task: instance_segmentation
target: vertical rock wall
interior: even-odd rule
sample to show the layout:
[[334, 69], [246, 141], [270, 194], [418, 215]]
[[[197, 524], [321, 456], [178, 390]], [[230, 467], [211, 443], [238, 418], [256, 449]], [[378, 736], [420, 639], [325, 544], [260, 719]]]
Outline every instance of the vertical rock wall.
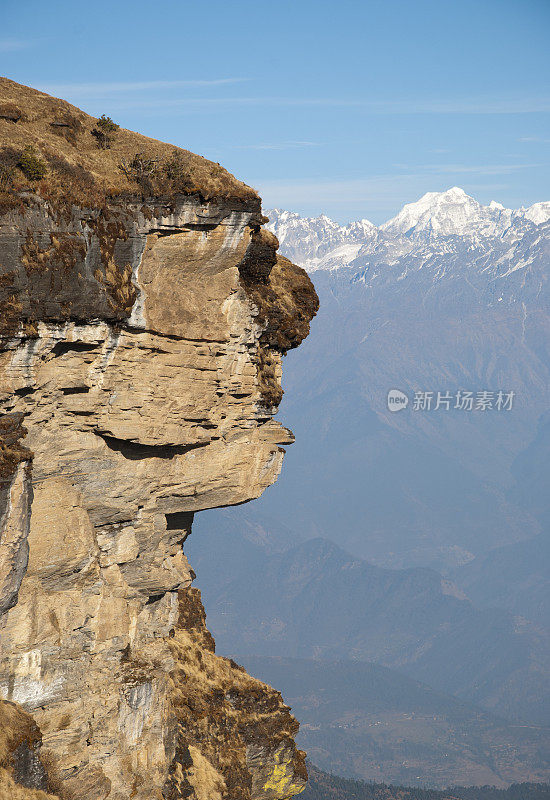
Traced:
[[2, 304], [0, 363], [0, 432], [3, 436], [0, 496], [0, 696], [15, 733], [25, 727], [28, 769], [19, 766], [16, 743], [0, 757], [8, 778], [32, 792], [50, 791], [60, 798], [102, 800], [198, 798], [283, 799], [298, 793], [305, 784], [304, 756], [293, 743], [297, 725], [277, 692], [247, 675], [237, 664], [216, 655], [184, 548], [195, 511], [252, 500], [277, 478], [291, 433], [272, 419], [280, 398], [281, 355], [305, 337], [318, 300], [306, 274], [276, 254], [277, 240], [262, 231], [258, 198], [250, 191], [238, 197], [114, 197], [96, 208], [74, 203], [63, 207], [42, 188], [33, 192], [12, 188], [0, 214], [0, 293]]

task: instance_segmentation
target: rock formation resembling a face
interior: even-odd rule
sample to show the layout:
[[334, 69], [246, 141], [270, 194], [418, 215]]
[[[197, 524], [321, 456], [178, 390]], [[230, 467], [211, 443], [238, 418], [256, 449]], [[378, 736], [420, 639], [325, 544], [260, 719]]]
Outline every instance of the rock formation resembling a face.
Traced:
[[[104, 567], [117, 567], [131, 587], [148, 597], [176, 588], [190, 576], [180, 548], [194, 511], [245, 501], [258, 495], [277, 477], [282, 457], [281, 445], [292, 440], [288, 432], [272, 420], [260, 394], [258, 350], [262, 329], [256, 310], [242, 286], [238, 267], [250, 245], [250, 213], [207, 212], [187, 201], [174, 215], [146, 220], [140, 211], [138, 227], [122, 244], [130, 265], [135, 296], [127, 325], [92, 319], [89, 323], [38, 321], [36, 337], [14, 340], [2, 358], [6, 408], [23, 412], [29, 433], [25, 441], [34, 453], [33, 474], [35, 483], [31, 535], [43, 550], [62, 547], [66, 555], [66, 572], [71, 576], [78, 563], [96, 562], [95, 548]], [[59, 533], [52, 524], [51, 509], [59, 505], [65, 533]], [[44, 217], [42, 230], [33, 233], [39, 243], [55, 236]], [[96, 248], [92, 238], [83, 259], [83, 273]], [[270, 356], [278, 379], [281, 355]], [[58, 574], [62, 552], [53, 560]], [[50, 516], [39, 520], [38, 507]], [[93, 275], [99, 268], [88, 265]], [[91, 524], [94, 534], [84, 532]], [[80, 533], [72, 538], [69, 529]]]
[[0, 357], [0, 407], [7, 419], [22, 414], [27, 434], [16, 477], [10, 478], [4, 520], [20, 537], [0, 538], [0, 548], [12, 547], [5, 577], [0, 569], [0, 587], [12, 607], [0, 621], [0, 693], [32, 713], [41, 729], [52, 789], [61, 797], [94, 800], [134, 798], [285, 798], [304, 786], [303, 756], [292, 742], [297, 726], [278, 695], [229, 661], [216, 656], [183, 547], [195, 511], [251, 500], [275, 480], [291, 433], [271, 418], [280, 397], [281, 354], [304, 337], [317, 300], [305, 273], [275, 255], [275, 239], [260, 229], [259, 211], [242, 204], [181, 197], [174, 204], [128, 202], [100, 212], [73, 207], [69, 218], [56, 216], [41, 199], [24, 212], [17, 208], [0, 218], [2, 271], [10, 277], [11, 329], [5, 330]]

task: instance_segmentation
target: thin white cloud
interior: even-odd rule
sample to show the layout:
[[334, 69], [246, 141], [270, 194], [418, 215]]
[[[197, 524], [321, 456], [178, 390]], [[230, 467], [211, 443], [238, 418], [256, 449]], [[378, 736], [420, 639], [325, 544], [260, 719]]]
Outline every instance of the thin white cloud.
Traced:
[[[196, 111], [215, 110], [219, 108], [242, 107], [343, 107], [360, 107], [365, 105], [361, 100], [346, 100], [338, 98], [300, 98], [243, 96], [239, 97], [184, 97], [165, 99], [156, 97], [152, 98], [125, 99], [121, 101], [117, 98], [117, 107], [128, 109], [154, 110], [161, 109], [165, 112], [169, 109], [186, 111]], [[65, 93], [70, 96], [67, 86]], [[56, 87], [57, 92], [63, 87]]]
[[29, 46], [29, 42], [13, 39], [0, 39], [0, 53], [4, 53], [15, 52], [24, 49]]
[[318, 203], [320, 207], [330, 205], [349, 204], [358, 201], [364, 203], [366, 198], [376, 196], [378, 203], [382, 199], [393, 203], [399, 201], [407, 192], [407, 186], [417, 185], [419, 179], [426, 176], [407, 174], [396, 174], [370, 177], [335, 180], [272, 180], [252, 182], [259, 191], [264, 200], [264, 204], [269, 207], [291, 208], [295, 205], [313, 203]]
[[504, 175], [525, 169], [536, 168], [546, 165], [528, 163], [530, 164], [509, 164], [485, 165], [435, 164], [422, 165], [420, 169], [430, 172], [440, 174], [467, 174], [490, 175]]
[[545, 138], [533, 136], [529, 136], [531, 137], [520, 137], [517, 141], [521, 142], [525, 142], [540, 143], [549, 144], [550, 142], [550, 138]]
[[[498, 115], [544, 113], [550, 112], [550, 97], [484, 98], [452, 101], [440, 100], [428, 101], [420, 99], [373, 101], [360, 98], [326, 97], [249, 96], [213, 97], [173, 97], [143, 96], [150, 92], [168, 89], [203, 88], [245, 83], [250, 78], [221, 78], [214, 80], [151, 81], [78, 84], [52, 84], [39, 86], [44, 91], [73, 99], [82, 98], [103, 99], [116, 98], [117, 108], [143, 111], [161, 109], [166, 113], [179, 111], [190, 112], [214, 111], [220, 108], [240, 107], [297, 108], [356, 108], [373, 115]], [[128, 96], [137, 92], [142, 93], [137, 97]]]
[[290, 141], [288, 142], [260, 144], [236, 145], [237, 149], [260, 150], [281, 150], [296, 149], [320, 146], [321, 143], [309, 141]]
[[227, 85], [245, 82], [248, 78], [229, 77], [209, 80], [205, 79], [194, 79], [162, 81], [145, 81], [123, 82], [51, 84], [41, 85], [41, 90], [51, 94], [65, 94], [82, 97], [102, 97], [107, 95], [131, 92], [143, 92], [168, 89], [191, 88], [201, 88]]
[[409, 101], [388, 101], [384, 103], [376, 104], [379, 113], [414, 114], [455, 114], [476, 115], [491, 114], [500, 115], [534, 113], [545, 113], [550, 111], [550, 97], [484, 98], [475, 98], [463, 100], [439, 101], [413, 100]]
[[[276, 207], [290, 209], [304, 207], [315, 209], [320, 213], [328, 208], [360, 209], [360, 214], [379, 216], [388, 210], [400, 207], [406, 202], [414, 201], [427, 191], [442, 190], [448, 188], [449, 182], [434, 185], [433, 173], [417, 173], [382, 175], [369, 177], [337, 180], [265, 180], [248, 180], [259, 192], [263, 199], [265, 207], [270, 208]], [[467, 189], [469, 193], [477, 192], [498, 194], [508, 188], [505, 184], [476, 182], [472, 183], [468, 180]]]
[[[263, 95], [258, 96], [208, 97], [175, 97], [167, 98], [142, 95], [164, 90], [195, 89], [235, 85], [251, 81], [249, 77], [223, 77], [215, 79], [198, 79], [100, 82], [84, 83], [43, 84], [37, 87], [48, 93], [75, 98], [116, 99], [118, 107], [132, 109], [177, 109], [201, 111], [209, 108], [238, 106], [359, 108], [371, 115], [413, 115], [417, 114], [468, 115], [496, 115], [546, 113], [550, 112], [550, 96], [474, 97], [450, 100], [446, 99], [402, 98], [376, 101], [359, 97], [295, 97]], [[19, 49], [27, 44], [14, 40], [0, 40], [0, 49]], [[123, 96], [141, 93], [140, 97]]]
[[544, 113], [550, 112], [550, 98], [522, 98], [506, 100], [459, 102], [394, 101], [374, 102], [350, 98], [304, 98], [259, 96], [241, 97], [187, 98], [176, 98], [165, 101], [161, 98], [147, 99], [141, 98], [135, 101], [125, 100], [122, 107], [136, 109], [154, 109], [194, 111], [214, 110], [219, 107], [250, 107], [301, 108], [329, 107], [336, 108], [358, 108], [369, 114], [378, 116], [383, 115], [502, 115]]

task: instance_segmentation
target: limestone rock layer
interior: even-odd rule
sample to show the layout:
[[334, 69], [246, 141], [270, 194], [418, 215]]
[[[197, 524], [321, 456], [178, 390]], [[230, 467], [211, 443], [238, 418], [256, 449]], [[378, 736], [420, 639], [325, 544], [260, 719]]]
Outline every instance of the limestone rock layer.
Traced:
[[[232, 661], [216, 656], [184, 545], [195, 511], [250, 501], [276, 480], [291, 433], [272, 418], [280, 398], [281, 357], [306, 335], [318, 302], [306, 273], [277, 255], [277, 239], [263, 229], [259, 198], [218, 166], [123, 130], [104, 152], [92, 134], [94, 120], [68, 104], [0, 79], [0, 109], [17, 107], [18, 113], [0, 114], [0, 661], [0, 717], [4, 720], [5, 742], [0, 741], [0, 796], [79, 798], [83, 800], [178, 799], [284, 800], [305, 786], [304, 754], [293, 743], [297, 725], [277, 692], [253, 678]], [[147, 180], [115, 169], [117, 158], [124, 167], [132, 148], [156, 164]], [[41, 179], [30, 179], [21, 168], [20, 155], [29, 144], [47, 168]], [[166, 184], [178, 163], [178, 185]]]

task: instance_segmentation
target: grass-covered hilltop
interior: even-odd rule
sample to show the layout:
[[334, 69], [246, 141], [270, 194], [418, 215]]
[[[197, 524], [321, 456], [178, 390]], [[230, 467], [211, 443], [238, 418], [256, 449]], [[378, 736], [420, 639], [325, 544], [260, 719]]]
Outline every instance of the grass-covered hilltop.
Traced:
[[139, 195], [169, 197], [176, 194], [197, 195], [206, 200], [217, 198], [236, 201], [244, 207], [258, 210], [260, 201], [255, 191], [237, 179], [221, 166], [189, 151], [141, 135], [119, 127], [117, 123], [104, 115], [97, 119], [65, 101], [0, 77], [0, 210], [21, 202], [18, 193], [25, 190], [36, 192], [46, 199], [65, 204], [70, 200], [82, 206], [96, 206], [107, 197]]

